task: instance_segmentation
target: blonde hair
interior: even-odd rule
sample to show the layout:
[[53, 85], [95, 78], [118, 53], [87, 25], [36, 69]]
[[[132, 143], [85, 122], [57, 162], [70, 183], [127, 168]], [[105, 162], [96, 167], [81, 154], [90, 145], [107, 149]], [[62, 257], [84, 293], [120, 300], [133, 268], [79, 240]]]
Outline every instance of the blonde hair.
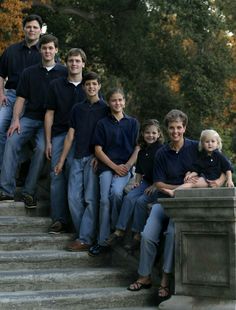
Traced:
[[202, 151], [203, 149], [203, 145], [202, 145], [205, 140], [209, 138], [215, 138], [217, 140], [218, 144], [218, 150], [221, 151], [222, 147], [222, 140], [218, 133], [215, 130], [211, 129], [206, 129], [201, 132], [199, 144], [199, 151]]

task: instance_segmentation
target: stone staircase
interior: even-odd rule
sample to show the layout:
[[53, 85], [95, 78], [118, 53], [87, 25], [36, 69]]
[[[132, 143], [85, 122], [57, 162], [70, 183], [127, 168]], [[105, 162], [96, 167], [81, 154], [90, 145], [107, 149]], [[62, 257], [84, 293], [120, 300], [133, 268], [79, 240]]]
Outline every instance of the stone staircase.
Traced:
[[68, 309], [72, 310], [77, 309], [157, 309], [150, 306], [155, 305], [156, 289], [144, 290], [137, 292], [129, 292], [125, 287], [136, 278], [136, 264], [131, 268], [129, 263], [120, 254], [118, 249], [99, 257], [89, 257], [86, 252], [68, 252], [64, 250], [66, 244], [74, 237], [70, 234], [52, 235], [46, 233], [51, 222], [47, 214], [47, 203], [42, 202], [37, 210], [26, 210], [23, 203], [19, 202], [10, 203], [0, 202], [0, 309], [22, 309], [27, 310]]

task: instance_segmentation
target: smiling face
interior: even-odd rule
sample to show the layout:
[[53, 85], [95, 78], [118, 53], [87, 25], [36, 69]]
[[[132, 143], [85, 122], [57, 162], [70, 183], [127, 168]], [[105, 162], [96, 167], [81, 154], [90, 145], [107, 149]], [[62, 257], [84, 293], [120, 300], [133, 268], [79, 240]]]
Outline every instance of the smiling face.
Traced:
[[54, 42], [48, 42], [50, 43], [43, 44], [41, 45], [40, 50], [42, 56], [42, 60], [44, 64], [47, 64], [54, 63], [54, 59], [56, 54], [58, 51], [58, 50], [55, 46]]
[[96, 98], [98, 97], [99, 89], [100, 91], [101, 85], [98, 81], [94, 79], [95, 80], [89, 80], [85, 81], [84, 85], [83, 86], [84, 90], [86, 94], [86, 95], [89, 99]]
[[85, 66], [85, 64], [83, 60], [82, 59], [81, 55], [76, 55], [78, 56], [69, 56], [67, 60], [67, 67], [70, 75], [77, 75], [81, 74], [83, 69]]
[[149, 145], [156, 142], [160, 136], [160, 134], [156, 126], [152, 125], [151, 125], [149, 126], [148, 126], [144, 129], [143, 136], [144, 141]]
[[182, 121], [177, 119], [176, 121], [169, 122], [168, 124], [168, 128], [167, 128], [170, 139], [172, 143], [179, 143], [183, 141], [184, 134], [186, 130], [186, 126], [184, 126]]
[[34, 20], [33, 21], [27, 22], [24, 27], [23, 29], [25, 37], [26, 42], [30, 44], [38, 41], [42, 30], [38, 22], [39, 21]]
[[125, 99], [123, 95], [123, 94], [117, 92], [112, 94], [109, 99], [109, 105], [112, 113], [115, 114], [123, 113], [123, 110], [125, 106]]

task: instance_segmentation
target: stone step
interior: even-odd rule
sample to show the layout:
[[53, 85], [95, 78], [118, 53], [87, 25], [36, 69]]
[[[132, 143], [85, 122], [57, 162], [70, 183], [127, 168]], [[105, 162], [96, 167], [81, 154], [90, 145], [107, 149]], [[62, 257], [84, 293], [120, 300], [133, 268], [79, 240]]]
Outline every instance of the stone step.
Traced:
[[13, 309], [36, 310], [62, 309], [75, 310], [77, 309], [82, 310], [101, 309], [108, 308], [127, 307], [132, 306], [133, 308], [136, 306], [140, 307], [145, 306], [155, 305], [156, 303], [155, 299], [156, 291], [155, 289], [147, 290], [142, 290], [137, 293], [131, 292], [124, 287], [109, 287], [107, 288], [87, 288], [71, 290], [43, 291], [31, 292], [33, 291], [21, 291], [13, 293], [5, 293], [7, 292], [0, 293], [0, 309], [3, 310]]
[[69, 242], [73, 241], [73, 234], [59, 234], [57, 235], [45, 233], [31, 234], [21, 233], [16, 234], [0, 234], [0, 251], [5, 251], [40, 250], [40, 249], [47, 250], [60, 250], [65, 249]]
[[129, 271], [119, 268], [113, 268], [109, 267], [105, 268], [81, 268], [56, 269], [46, 269], [26, 271], [24, 270], [11, 271], [7, 272], [3, 271], [0, 272], [0, 292], [13, 292], [27, 290], [25, 291], [52, 290], [75, 289], [93, 287], [98, 287], [102, 288], [105, 287], [124, 286], [124, 288], [133, 280], [135, 275]]
[[97, 266], [111, 266], [112, 257], [112, 253], [107, 253], [98, 257], [90, 257], [87, 252], [72, 252], [60, 250], [49, 250], [47, 251], [0, 251], [0, 270], [4, 271], [15, 270], [19, 269], [32, 270], [59, 268], [67, 268]]
[[3, 233], [18, 233], [16, 232], [22, 233], [26, 232], [28, 233], [32, 233], [47, 232], [49, 227], [51, 223], [51, 219], [44, 217], [38, 217], [18, 216], [1, 216], [0, 219], [0, 234]]
[[31, 217], [42, 216], [49, 216], [49, 203], [46, 199], [45, 201], [39, 201], [37, 205], [37, 208], [31, 209], [29, 209], [25, 208], [25, 204], [24, 203], [19, 201], [9, 202], [0, 202], [0, 216], [24, 216], [26, 215]]

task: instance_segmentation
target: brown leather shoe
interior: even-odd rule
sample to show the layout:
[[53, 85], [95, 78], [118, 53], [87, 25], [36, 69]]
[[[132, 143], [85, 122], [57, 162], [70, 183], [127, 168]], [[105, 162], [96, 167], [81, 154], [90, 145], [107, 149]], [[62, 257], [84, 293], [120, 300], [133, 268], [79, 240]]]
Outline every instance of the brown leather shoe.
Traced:
[[91, 246], [91, 245], [84, 243], [80, 242], [82, 241], [77, 240], [73, 242], [66, 248], [66, 250], [75, 252], [79, 251], [77, 252], [82, 251], [88, 251]]

